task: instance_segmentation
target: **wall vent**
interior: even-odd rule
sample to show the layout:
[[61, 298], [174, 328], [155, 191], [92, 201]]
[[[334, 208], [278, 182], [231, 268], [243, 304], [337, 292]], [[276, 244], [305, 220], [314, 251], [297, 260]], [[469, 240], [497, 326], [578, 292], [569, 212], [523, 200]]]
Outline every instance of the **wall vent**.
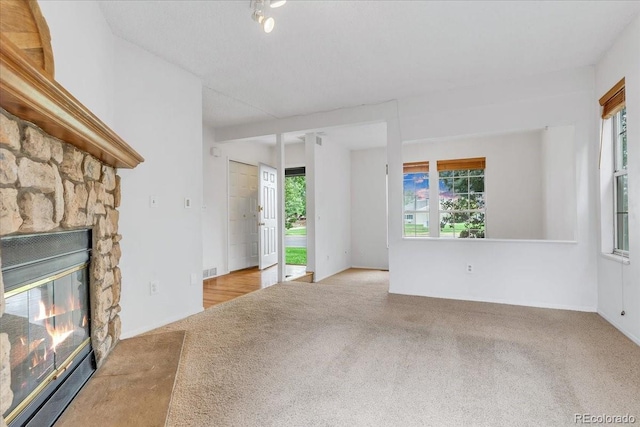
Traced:
[[207, 269], [203, 270], [203, 278], [207, 278], [216, 276], [217, 274], [217, 268], [210, 268], [212, 269]]

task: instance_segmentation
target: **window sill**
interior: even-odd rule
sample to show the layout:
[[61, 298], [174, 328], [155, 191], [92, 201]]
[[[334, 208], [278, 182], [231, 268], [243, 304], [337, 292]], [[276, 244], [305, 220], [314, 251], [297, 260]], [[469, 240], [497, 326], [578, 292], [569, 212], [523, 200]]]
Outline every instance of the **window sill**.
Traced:
[[548, 243], [557, 244], [577, 244], [577, 241], [573, 240], [555, 240], [533, 239], [512, 239], [490, 238], [455, 238], [433, 237], [406, 237], [402, 236], [402, 241], [432, 241], [455, 242], [492, 242], [515, 243], [533, 243], [550, 244]]
[[630, 263], [629, 257], [617, 254], [611, 253], [601, 253], [601, 256], [606, 259], [620, 263], [625, 265], [629, 265]]

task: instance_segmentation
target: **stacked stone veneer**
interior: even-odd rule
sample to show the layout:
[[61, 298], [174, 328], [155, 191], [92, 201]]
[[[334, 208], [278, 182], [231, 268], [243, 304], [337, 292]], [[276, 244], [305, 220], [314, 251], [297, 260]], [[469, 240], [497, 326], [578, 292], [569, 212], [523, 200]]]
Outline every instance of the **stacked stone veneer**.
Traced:
[[[23, 121], [0, 109], [0, 236], [12, 234], [39, 233], [92, 227], [93, 240], [90, 277], [91, 323], [91, 340], [99, 366], [119, 339], [121, 327], [119, 306], [121, 283], [121, 274], [118, 265], [121, 255], [118, 230], [119, 213], [116, 209], [120, 203], [120, 184], [115, 168], [103, 164], [96, 158], [46, 134], [33, 124]], [[8, 340], [7, 334], [0, 333], [0, 416], [10, 405], [9, 395], [10, 375]], [[0, 318], [4, 312], [4, 288], [0, 274]]]

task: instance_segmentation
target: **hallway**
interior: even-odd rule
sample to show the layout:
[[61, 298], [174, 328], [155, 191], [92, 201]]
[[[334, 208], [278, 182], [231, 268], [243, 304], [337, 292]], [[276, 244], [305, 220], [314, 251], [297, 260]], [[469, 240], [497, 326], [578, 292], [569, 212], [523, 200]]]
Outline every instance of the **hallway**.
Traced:
[[[235, 271], [225, 275], [203, 280], [203, 305], [205, 309], [230, 300], [254, 291], [268, 287], [278, 283], [278, 275], [277, 264], [262, 271], [256, 267]], [[286, 271], [287, 281], [290, 277], [300, 281], [309, 281], [310, 274], [306, 274], [306, 266], [292, 265], [286, 265]]]

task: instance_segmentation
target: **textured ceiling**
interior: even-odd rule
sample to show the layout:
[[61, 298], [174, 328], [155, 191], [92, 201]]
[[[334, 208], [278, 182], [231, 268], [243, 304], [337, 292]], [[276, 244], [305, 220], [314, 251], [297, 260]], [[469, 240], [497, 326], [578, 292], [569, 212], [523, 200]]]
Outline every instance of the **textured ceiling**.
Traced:
[[201, 77], [203, 81], [203, 120], [208, 126], [216, 127], [266, 120], [379, 102], [449, 88], [594, 64], [619, 33], [619, 29], [640, 12], [640, 2], [552, 1], [441, 2], [428, 1], [315, 1], [291, 0], [284, 6], [272, 11], [277, 26], [271, 34], [264, 34], [250, 16], [249, 0], [233, 1], [145, 1], [103, 1], [101, 8], [114, 33]]
[[[363, 124], [331, 128], [327, 128], [320, 130], [316, 130], [323, 140], [335, 142], [351, 150], [358, 150], [379, 147], [386, 147], [387, 138], [386, 123], [373, 123], [371, 124]], [[276, 138], [274, 134], [260, 137], [243, 139], [238, 141], [250, 142], [259, 144], [272, 145], [276, 145]], [[304, 141], [305, 132], [291, 132], [284, 135], [284, 140], [285, 144], [289, 144], [300, 143]]]

